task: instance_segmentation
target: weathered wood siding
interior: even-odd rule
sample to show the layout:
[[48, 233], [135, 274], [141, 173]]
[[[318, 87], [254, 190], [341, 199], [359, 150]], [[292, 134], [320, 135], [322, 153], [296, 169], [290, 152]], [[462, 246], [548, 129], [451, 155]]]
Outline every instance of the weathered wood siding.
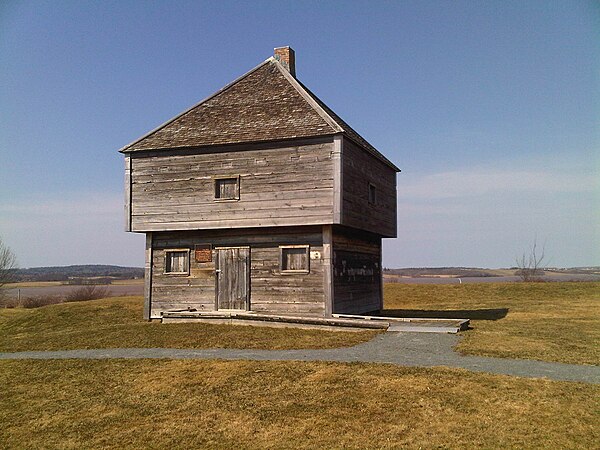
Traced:
[[125, 231], [132, 231], [131, 226], [131, 163], [131, 159], [129, 156], [125, 156], [124, 161], [125, 165], [124, 182], [124, 212], [125, 220], [124, 227]]
[[214, 252], [217, 276], [216, 274], [216, 297], [217, 309], [249, 310], [250, 290], [250, 251], [249, 247], [242, 247], [236, 248], [228, 247], [226, 248], [217, 248]]
[[[396, 171], [353, 143], [354, 142], [344, 138], [342, 154], [342, 199], [341, 224], [379, 234], [385, 237], [396, 237], [397, 233], [396, 210]], [[376, 199], [374, 205], [369, 202], [369, 183], [376, 187]]]
[[151, 317], [151, 307], [152, 285], [152, 263], [153, 259], [152, 252], [152, 233], [146, 233], [145, 258], [144, 283], [144, 295], [145, 299], [144, 303], [143, 314], [144, 319], [149, 320]]
[[[302, 227], [261, 229], [185, 231], [175, 232], [154, 232], [152, 241], [153, 249], [151, 308], [151, 317], [158, 318], [161, 311], [192, 308], [198, 310], [211, 311], [216, 309], [215, 275], [216, 247], [249, 247], [250, 257], [250, 310], [264, 312], [310, 314], [324, 315], [323, 267], [322, 254], [322, 227]], [[304, 245], [309, 244], [313, 256], [310, 261], [310, 273], [281, 274], [279, 266], [279, 245]], [[165, 249], [173, 249], [190, 248], [190, 276], [164, 274]], [[211, 262], [194, 262], [194, 245], [211, 244], [213, 249]]]
[[[333, 223], [333, 183], [332, 142], [321, 143], [257, 150], [225, 151], [221, 148], [209, 153], [193, 152], [183, 153], [160, 151], [144, 155], [131, 154], [131, 229], [138, 232], [155, 231], [307, 225]], [[215, 178], [240, 176], [239, 200], [215, 201]]]
[[338, 227], [334, 227], [333, 238], [333, 278], [334, 296], [333, 313], [361, 314], [380, 310], [382, 305], [381, 276], [381, 238], [370, 234], [356, 232]]

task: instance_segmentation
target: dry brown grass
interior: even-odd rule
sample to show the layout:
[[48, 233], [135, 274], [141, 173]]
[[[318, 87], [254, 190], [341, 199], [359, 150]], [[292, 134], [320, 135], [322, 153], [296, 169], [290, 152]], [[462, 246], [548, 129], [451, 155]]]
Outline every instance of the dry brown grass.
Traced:
[[40, 295], [36, 296], [31, 296], [19, 298], [6, 296], [0, 297], [0, 308], [38, 308], [44, 306], [62, 303], [63, 301], [63, 297], [54, 295]]
[[0, 309], [0, 351], [54, 350], [96, 348], [151, 348], [155, 347], [172, 348], [247, 348], [270, 349], [332, 348], [350, 346], [367, 341], [376, 335], [374, 331], [352, 332], [273, 328], [248, 326], [217, 325], [193, 323], [165, 324], [143, 321], [142, 316], [143, 299], [139, 297], [115, 297], [106, 299], [53, 305], [32, 310], [20, 309]]
[[475, 448], [598, 448], [600, 425], [598, 412], [600, 393], [599, 386], [472, 373], [460, 370], [400, 368], [386, 365], [329, 363], [118, 360], [92, 361], [0, 361], [0, 440], [6, 448], [349, 448]]
[[75, 289], [71, 292], [65, 295], [64, 300], [66, 302], [71, 302], [84, 301], [95, 300], [110, 297], [110, 292], [108, 286], [98, 285], [85, 285], [79, 287]]
[[475, 319], [470, 323], [473, 329], [463, 333], [464, 338], [457, 347], [459, 351], [469, 354], [498, 357], [519, 358], [581, 364], [600, 364], [600, 282], [556, 282], [552, 283], [520, 283], [444, 285], [385, 284], [385, 307], [390, 313], [407, 316], [464, 316]]
[[30, 281], [28, 282], [22, 282], [8, 283], [3, 286], [3, 289], [23, 288], [38, 287], [59, 286], [65, 284], [60, 281]]
[[111, 284], [114, 285], [143, 285], [144, 283], [144, 279], [125, 279], [121, 280], [119, 279], [117, 280], [113, 280]]

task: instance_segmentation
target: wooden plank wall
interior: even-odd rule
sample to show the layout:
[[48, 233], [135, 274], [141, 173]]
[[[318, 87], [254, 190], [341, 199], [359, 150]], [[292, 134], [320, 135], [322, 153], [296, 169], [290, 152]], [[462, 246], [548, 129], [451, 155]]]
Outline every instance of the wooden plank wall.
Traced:
[[[131, 154], [131, 227], [134, 232], [156, 231], [301, 225], [333, 223], [333, 181], [332, 142], [320, 143], [256, 150], [232, 151], [221, 151], [213, 153], [179, 153], [159, 152], [143, 155]], [[214, 177], [240, 176], [240, 200], [214, 202]]]
[[152, 254], [152, 233], [146, 233], [145, 248], [145, 259], [144, 282], [144, 299], [143, 318], [147, 320], [151, 318], [152, 290], [152, 263], [153, 259]]
[[124, 214], [125, 220], [124, 227], [125, 231], [132, 231], [131, 226], [131, 159], [129, 156], [125, 156], [124, 161], [125, 165], [124, 182]]
[[[385, 237], [396, 237], [397, 233], [396, 171], [391, 168], [349, 140], [344, 138], [342, 169], [343, 173], [342, 212], [341, 224], [379, 234]], [[376, 187], [376, 201], [374, 205], [369, 203], [368, 192], [369, 182]]]
[[322, 256], [323, 266], [323, 274], [324, 304], [325, 308], [324, 312], [326, 317], [331, 317], [333, 310], [334, 293], [333, 280], [333, 251], [332, 247], [333, 239], [333, 228], [330, 224], [323, 226], [323, 252]]
[[380, 310], [382, 305], [381, 274], [381, 237], [353, 231], [339, 227], [334, 227], [333, 238], [333, 274], [334, 294], [333, 313], [361, 314]]
[[[279, 246], [309, 244], [311, 252], [323, 253], [321, 227], [295, 227], [277, 229], [272, 228], [260, 229], [189, 231], [173, 232], [153, 232], [152, 300], [151, 317], [160, 317], [160, 312], [165, 310], [194, 308], [198, 310], [211, 311], [215, 309], [215, 251], [213, 251], [213, 262], [195, 263], [193, 250], [195, 244], [210, 244], [214, 247], [249, 246], [251, 263], [250, 296], [250, 307], [252, 311], [283, 313], [314, 314], [324, 315], [323, 266], [322, 259], [311, 259], [309, 274], [281, 274], [279, 268]], [[189, 276], [164, 275], [165, 250], [169, 248], [190, 248], [191, 271]]]

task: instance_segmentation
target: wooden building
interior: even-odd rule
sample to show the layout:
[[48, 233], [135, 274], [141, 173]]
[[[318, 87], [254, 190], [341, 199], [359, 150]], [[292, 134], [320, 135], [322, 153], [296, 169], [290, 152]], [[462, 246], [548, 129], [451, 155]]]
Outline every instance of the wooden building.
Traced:
[[396, 173], [400, 170], [341, 119], [295, 78], [295, 53], [290, 47], [275, 48], [275, 55], [198, 104], [120, 150], [125, 155], [125, 203], [126, 231], [146, 233], [146, 260], [145, 319], [160, 318], [163, 311], [182, 310], [242, 310], [269, 313], [293, 313], [328, 317], [333, 313], [361, 314], [382, 309], [381, 239], [396, 237]]

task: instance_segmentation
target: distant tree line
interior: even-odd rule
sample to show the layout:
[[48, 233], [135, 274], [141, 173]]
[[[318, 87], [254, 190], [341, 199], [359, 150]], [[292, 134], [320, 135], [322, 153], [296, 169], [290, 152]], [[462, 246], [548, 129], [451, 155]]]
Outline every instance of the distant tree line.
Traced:
[[9, 247], [4, 244], [0, 236], [0, 288], [5, 284], [15, 281], [15, 275], [16, 271], [17, 263], [16, 257]]
[[415, 278], [433, 276], [445, 275], [459, 277], [494, 277], [499, 276], [482, 269], [476, 268], [454, 267], [439, 267], [437, 268], [404, 268], [396, 269], [384, 268], [384, 272], [390, 274]]
[[42, 267], [23, 269], [16, 269], [14, 272], [15, 281], [59, 281], [68, 282], [72, 284], [86, 284], [86, 280], [94, 279], [97, 284], [104, 284], [109, 281], [115, 279], [130, 279], [143, 278], [144, 274], [144, 269], [135, 267], [126, 267], [107, 265], [73, 265], [69, 266]]

